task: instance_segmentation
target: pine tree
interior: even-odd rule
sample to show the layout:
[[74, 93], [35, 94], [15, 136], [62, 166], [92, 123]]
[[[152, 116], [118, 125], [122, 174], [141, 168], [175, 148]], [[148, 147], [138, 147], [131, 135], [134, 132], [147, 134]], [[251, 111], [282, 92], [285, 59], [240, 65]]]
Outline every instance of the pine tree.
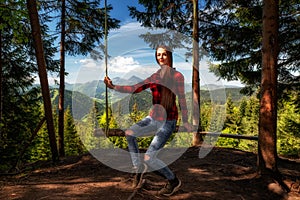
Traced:
[[[59, 105], [58, 107], [59, 111], [59, 152], [62, 157], [65, 153], [64, 146], [64, 117], [65, 75], [65, 55], [68, 54], [73, 56], [78, 55], [87, 55], [89, 52], [94, 59], [102, 59], [103, 55], [101, 52], [96, 50], [99, 46], [104, 47], [101, 41], [104, 36], [105, 31], [119, 27], [119, 20], [109, 17], [109, 13], [112, 9], [111, 5], [108, 5], [107, 8], [101, 8], [100, 1], [94, 0], [72, 0], [50, 1], [47, 0], [43, 2], [44, 9], [47, 11], [60, 13], [60, 19], [57, 25], [57, 30], [60, 36], [60, 64]], [[108, 21], [107, 30], [106, 30], [104, 25], [105, 13], [108, 17]]]
[[28, 161], [48, 160], [51, 159], [50, 143], [48, 137], [48, 132], [46, 124], [42, 127], [33, 141], [30, 149], [27, 154], [28, 154]]
[[259, 101], [255, 96], [251, 96], [248, 101], [247, 104], [245, 111], [245, 115], [242, 122], [242, 126], [244, 127], [245, 133], [247, 135], [251, 135], [255, 136], [258, 135], [258, 124], [259, 106]]
[[242, 119], [245, 115], [247, 104], [247, 99], [244, 97], [243, 97], [240, 103], [239, 110], [239, 114]]
[[211, 124], [209, 124], [211, 117], [212, 106], [211, 103], [202, 103], [201, 106], [201, 117], [200, 115], [201, 119], [201, 129], [204, 131], [208, 131], [209, 129], [209, 125]]
[[[246, 93], [253, 93], [260, 85], [260, 75], [262, 68], [261, 56], [262, 26], [262, 21], [263, 1], [259, 0], [254, 0], [250, 1], [219, 1], [217, 6], [206, 6], [200, 13], [200, 35], [203, 40], [203, 48], [207, 51], [212, 58], [220, 63], [210, 69], [219, 77], [228, 80], [240, 80], [248, 86], [242, 90]], [[296, 76], [294, 72], [299, 72], [299, 56], [295, 51], [295, 45], [299, 44], [299, 29], [300, 21], [298, 17], [299, 4], [299, 0], [293, 0], [289, 1], [279, 1], [279, 39], [280, 47], [279, 58], [281, 61], [278, 66], [279, 89], [299, 90], [299, 73]]]
[[146, 117], [145, 113], [140, 111], [139, 111], [137, 103], [135, 102], [132, 107], [132, 111], [130, 112], [129, 117], [131, 118], [132, 122], [136, 123], [141, 120], [145, 117]]
[[41, 85], [43, 101], [44, 103], [44, 108], [46, 119], [49, 138], [52, 155], [52, 159], [54, 162], [58, 160], [58, 153], [55, 135], [54, 127], [53, 123], [52, 108], [50, 96], [49, 85], [47, 75], [47, 71], [45, 54], [42, 37], [42, 33], [39, 18], [37, 7], [37, 4], [35, 0], [27, 0], [27, 7], [31, 26], [31, 30], [34, 43], [35, 55], [37, 63], [38, 69], [38, 73]]
[[[1, 80], [0, 87], [1, 92], [0, 99], [1, 118], [0, 127], [0, 162], [9, 163], [15, 163], [15, 158], [19, 156], [19, 152], [23, 147], [22, 145], [28, 141], [31, 136], [30, 134], [36, 127], [44, 113], [40, 108], [41, 97], [40, 94], [41, 91], [39, 87], [33, 87], [34, 82], [37, 75], [37, 69], [34, 47], [34, 43], [32, 39], [28, 13], [24, 11], [26, 7], [25, 1], [2, 1], [0, 4], [0, 53]], [[53, 56], [56, 49], [52, 47], [53, 38], [46, 34], [48, 27], [41, 23], [41, 29], [43, 40], [44, 51], [46, 52], [45, 59], [49, 65], [47, 68], [48, 72], [54, 72], [57, 66]], [[27, 158], [26, 154], [22, 160]]]
[[68, 107], [65, 112], [65, 127], [64, 133], [65, 131], [65, 140], [64, 138], [65, 144], [66, 156], [73, 155], [77, 155], [82, 154], [84, 150], [83, 145], [77, 132], [73, 118], [71, 114], [70, 108]]
[[90, 111], [82, 122], [80, 122], [80, 126], [78, 128], [78, 134], [79, 134], [82, 141], [87, 150], [93, 149], [96, 148], [97, 143], [95, 139], [94, 138], [94, 132], [95, 128], [99, 128], [97, 120], [98, 112], [96, 106], [94, 106], [97, 104], [94, 104], [94, 105], [90, 110]]
[[224, 127], [222, 128], [226, 129], [224, 128], [229, 128], [234, 124], [236, 119], [235, 120], [234, 111], [234, 107], [233, 102], [231, 97], [230, 95], [227, 99], [226, 106], [226, 118], [224, 123]]
[[278, 171], [277, 162], [278, 157], [277, 152], [277, 112], [278, 76], [279, 36], [279, 0], [264, 0], [263, 3], [262, 30], [262, 63], [261, 74], [260, 97], [259, 122], [258, 151], [258, 172], [264, 176], [269, 175], [281, 184], [284, 188], [288, 190], [282, 180], [280, 172]]
[[298, 95], [297, 92], [291, 92], [288, 96], [289, 98], [281, 101], [281, 106], [278, 112], [278, 142], [277, 140], [279, 154], [285, 154], [283, 155], [293, 156], [297, 157], [300, 156], [300, 121], [300, 108], [298, 103], [297, 102]]

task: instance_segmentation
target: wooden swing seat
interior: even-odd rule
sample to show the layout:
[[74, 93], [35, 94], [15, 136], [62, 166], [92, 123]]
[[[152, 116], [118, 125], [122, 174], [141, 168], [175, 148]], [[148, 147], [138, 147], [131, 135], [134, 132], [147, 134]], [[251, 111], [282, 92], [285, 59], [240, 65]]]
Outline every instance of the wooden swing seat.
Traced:
[[[218, 132], [198, 132], [197, 134], [213, 137], [221, 137], [237, 139], [244, 139], [249, 140], [258, 141], [258, 136], [237, 135], [233, 134], [226, 134]], [[94, 136], [97, 137], [101, 137], [105, 136], [110, 137], [116, 136], [120, 137], [124, 137], [125, 135], [125, 134], [124, 130], [120, 129], [109, 129], [107, 132], [107, 136], [106, 134], [106, 130], [104, 129], [99, 128], [94, 130]], [[180, 129], [180, 132], [184, 131], [185, 129], [186, 128], [177, 126], [174, 132], [175, 133], [177, 133]]]

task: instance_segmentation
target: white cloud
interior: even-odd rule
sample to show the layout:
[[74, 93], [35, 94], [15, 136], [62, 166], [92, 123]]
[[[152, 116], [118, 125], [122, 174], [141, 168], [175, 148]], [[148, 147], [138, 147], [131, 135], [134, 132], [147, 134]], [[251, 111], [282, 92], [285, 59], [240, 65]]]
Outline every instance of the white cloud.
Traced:
[[109, 65], [110, 71], [117, 73], [125, 73], [129, 71], [133, 70], [141, 66], [139, 64], [137, 61], [135, 61], [133, 57], [128, 57], [116, 56], [118, 57], [114, 57], [110, 62], [109, 60]]
[[97, 69], [98, 71], [100, 67], [101, 69], [101, 65], [97, 62], [95, 60], [86, 58], [87, 59], [81, 59], [79, 62], [81, 65], [83, 67], [96, 70]]
[[127, 79], [134, 75], [142, 79], [148, 77], [158, 69], [158, 67], [153, 65], [145, 64], [146, 63], [140, 64], [134, 57], [118, 56], [109, 61], [109, 74], [110, 74], [114, 77], [121, 77]]
[[89, 82], [95, 80], [99, 80], [101, 77], [104, 71], [105, 71], [104, 66], [102, 63], [90, 58], [82, 58], [84, 59], [80, 59], [76, 64], [75, 62], [77, 70], [72, 70], [68, 75], [66, 78], [66, 82], [71, 83], [82, 83]]
[[[118, 56], [112, 57], [108, 60], [108, 75], [112, 78], [119, 77], [127, 79], [134, 75], [142, 79], [148, 77], [153, 73], [159, 68], [148, 65], [144, 65], [146, 64], [141, 65], [134, 57], [130, 56]], [[71, 73], [66, 77], [68, 77], [67, 82], [74, 82], [81, 83], [88, 82], [94, 80], [102, 80], [105, 75], [105, 65], [104, 61], [98, 62], [92, 59], [81, 59], [79, 62], [79, 68], [77, 72]], [[72, 81], [72, 79], [75, 80], [76, 81]]]

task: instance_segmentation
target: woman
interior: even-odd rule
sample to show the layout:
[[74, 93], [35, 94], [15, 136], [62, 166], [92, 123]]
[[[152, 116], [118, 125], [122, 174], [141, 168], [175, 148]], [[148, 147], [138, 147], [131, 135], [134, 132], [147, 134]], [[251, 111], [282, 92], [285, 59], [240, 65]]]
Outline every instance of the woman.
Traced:
[[[140, 83], [130, 86], [114, 85], [109, 77], [105, 77], [104, 81], [108, 88], [125, 93], [137, 93], [149, 88], [152, 93], [152, 100], [153, 106], [148, 116], [125, 131], [125, 135], [128, 142], [128, 147], [131, 157], [133, 165], [136, 170], [136, 174], [133, 183], [133, 187], [139, 187], [141, 184], [143, 175], [147, 170], [148, 166], [153, 169], [168, 180], [166, 186], [159, 191], [159, 195], [169, 196], [178, 190], [181, 185], [181, 181], [177, 177], [169, 168], [165, 163], [157, 158], [158, 151], [163, 148], [163, 147], [176, 128], [176, 124], [178, 117], [178, 110], [175, 102], [177, 94], [181, 110], [183, 125], [189, 131], [191, 131], [191, 127], [188, 121], [188, 115], [185, 97], [184, 86], [184, 76], [173, 68], [173, 63], [172, 52], [165, 46], [159, 46], [156, 50], [156, 60], [161, 68], [155, 73]], [[156, 133], [148, 149], [145, 154], [144, 159], [145, 164], [141, 162], [139, 155], [139, 151], [136, 138], [143, 136], [148, 133], [155, 131]]]

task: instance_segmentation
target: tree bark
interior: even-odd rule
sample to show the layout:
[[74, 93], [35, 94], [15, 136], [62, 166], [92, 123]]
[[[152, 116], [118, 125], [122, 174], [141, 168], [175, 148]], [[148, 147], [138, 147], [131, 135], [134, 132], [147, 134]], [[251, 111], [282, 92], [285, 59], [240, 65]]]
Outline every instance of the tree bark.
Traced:
[[198, 0], [193, 0], [193, 63], [192, 84], [193, 94], [192, 92], [193, 104], [192, 123], [195, 128], [196, 126], [198, 130], [194, 133], [193, 138], [192, 145], [194, 146], [198, 146], [201, 144], [202, 140], [202, 135], [198, 134], [201, 130], [200, 119], [200, 88], [199, 67], [199, 33], [198, 28], [199, 30], [198, 7]]
[[46, 65], [44, 53], [43, 44], [41, 36], [41, 31], [39, 22], [39, 18], [37, 9], [37, 5], [35, 0], [27, 0], [27, 6], [29, 14], [32, 31], [33, 41], [34, 39], [34, 45], [36, 53], [36, 56], [38, 68], [38, 72], [40, 80], [41, 87], [44, 104], [45, 115], [47, 123], [48, 134], [49, 136], [50, 146], [52, 154], [52, 158], [53, 162], [59, 161], [58, 160], [58, 154], [56, 141], [54, 125], [53, 121], [52, 108], [50, 96], [50, 93], [48, 81]]
[[60, 52], [60, 76], [59, 95], [59, 101], [58, 105], [59, 117], [58, 127], [59, 131], [59, 154], [62, 158], [63, 157], [65, 156], [64, 139], [64, 106], [65, 86], [65, 15], [66, 9], [65, 0], [62, 0], [61, 24], [61, 33]]
[[[3, 69], [2, 52], [2, 32], [0, 29], [0, 137], [1, 141], [3, 137], [2, 127], [2, 123], [3, 109], [3, 93], [2, 95], [3, 87]], [[0, 18], [0, 23], [1, 25], [2, 21]]]
[[260, 101], [259, 122], [258, 157], [258, 161], [259, 173], [261, 174], [278, 172], [277, 163], [277, 152], [276, 143], [277, 139], [276, 135], [277, 127], [277, 65], [279, 48], [278, 41], [278, 22], [279, 24], [278, 0], [264, 0], [263, 12], [262, 49], [262, 65], [261, 88], [261, 97]]

